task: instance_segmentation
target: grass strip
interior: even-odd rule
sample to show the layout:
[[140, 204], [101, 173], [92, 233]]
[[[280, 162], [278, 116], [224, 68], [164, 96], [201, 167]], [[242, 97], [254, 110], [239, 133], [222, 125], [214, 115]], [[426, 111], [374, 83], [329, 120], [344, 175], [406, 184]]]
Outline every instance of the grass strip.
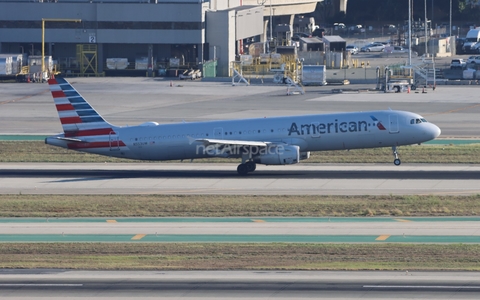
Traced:
[[461, 270], [480, 271], [480, 245], [455, 244], [451, 245], [365, 244], [288, 244], [284, 243], [264, 244], [203, 244], [185, 243], [157, 244], [141, 243], [137, 244], [125, 243], [18, 243], [2, 243], [0, 247], [1, 258], [0, 268], [53, 268], [119, 270], [255, 270], [389, 270]]
[[253, 195], [119, 195], [0, 195], [0, 217], [234, 217], [290, 216], [299, 217], [318, 217], [399, 216], [477, 216], [480, 212], [480, 194], [464, 196], [417, 195], [349, 196], [291, 195]]
[[[41, 141], [0, 141], [0, 162], [77, 162], [81, 163], [110, 162], [132, 162], [132, 160], [120, 159], [78, 152], [61, 148], [46, 145]], [[439, 145], [405, 146], [399, 148], [399, 153], [402, 161], [412, 163], [456, 163], [475, 164], [480, 163], [480, 144], [469, 144], [467, 145]], [[374, 149], [362, 149], [347, 151], [331, 151], [313, 152], [310, 158], [305, 162], [312, 163], [384, 163], [393, 161], [393, 156], [390, 148], [378, 148]], [[193, 162], [206, 162], [210, 163], [219, 162], [238, 162], [238, 160], [214, 158], [209, 159], [198, 159]]]

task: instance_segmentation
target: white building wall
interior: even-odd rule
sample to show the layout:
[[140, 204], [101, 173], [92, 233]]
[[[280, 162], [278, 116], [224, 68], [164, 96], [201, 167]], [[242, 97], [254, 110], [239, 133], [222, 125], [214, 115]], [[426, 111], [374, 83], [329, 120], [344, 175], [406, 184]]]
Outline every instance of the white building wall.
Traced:
[[222, 77], [230, 76], [230, 62], [235, 60], [235, 10], [227, 10], [225, 11], [207, 12], [206, 17], [207, 28], [206, 31], [206, 40], [209, 45], [209, 60], [217, 59], [218, 63], [217, 76]]

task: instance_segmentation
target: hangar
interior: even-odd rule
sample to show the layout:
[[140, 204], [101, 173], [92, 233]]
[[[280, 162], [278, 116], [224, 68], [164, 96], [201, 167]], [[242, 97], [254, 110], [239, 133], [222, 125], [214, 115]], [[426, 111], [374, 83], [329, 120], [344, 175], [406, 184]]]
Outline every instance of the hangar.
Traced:
[[[51, 55], [63, 69], [96, 75], [108, 71], [106, 60], [114, 58], [122, 58], [129, 61], [124, 70], [154, 70], [165, 67], [174, 59], [181, 66], [197, 66], [209, 61], [216, 61], [217, 76], [230, 76], [229, 65], [242, 50], [244, 42], [249, 40], [266, 41], [274, 18], [290, 16], [291, 26], [295, 15], [313, 12], [317, 3], [324, 0], [145, 0], [33, 0], [0, 0], [0, 53], [26, 53], [30, 55], [41, 55], [42, 41], [42, 19], [46, 20], [44, 40], [45, 55]], [[70, 19], [81, 19], [81, 22], [69, 22]]]

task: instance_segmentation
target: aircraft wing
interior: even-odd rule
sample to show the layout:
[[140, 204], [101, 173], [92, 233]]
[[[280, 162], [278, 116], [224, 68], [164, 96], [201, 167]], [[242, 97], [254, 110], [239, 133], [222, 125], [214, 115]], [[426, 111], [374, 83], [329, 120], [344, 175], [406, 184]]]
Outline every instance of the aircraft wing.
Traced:
[[195, 141], [203, 142], [206, 146], [211, 145], [222, 145], [243, 146], [251, 146], [262, 147], [266, 147], [273, 143], [267, 142], [256, 141], [240, 140], [234, 140], [214, 139], [195, 139]]

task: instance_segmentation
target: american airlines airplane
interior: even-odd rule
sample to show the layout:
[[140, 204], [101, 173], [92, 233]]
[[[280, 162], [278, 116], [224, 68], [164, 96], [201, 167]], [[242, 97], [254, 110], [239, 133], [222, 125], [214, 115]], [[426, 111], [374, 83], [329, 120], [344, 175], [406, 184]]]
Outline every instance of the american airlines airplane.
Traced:
[[148, 122], [140, 125], [120, 127], [108, 123], [64, 78], [52, 78], [48, 80], [64, 133], [46, 138], [44, 143], [69, 149], [108, 156], [141, 160], [178, 160], [217, 157], [242, 159], [236, 171], [242, 175], [255, 171], [256, 164], [273, 165], [282, 165], [295, 164], [310, 157], [310, 151], [343, 150], [365, 148], [392, 147], [395, 165], [400, 165], [401, 161], [398, 157], [397, 146], [423, 143], [439, 137], [441, 130], [435, 125], [428, 122], [421, 116], [413, 112], [390, 110], [340, 113], [219, 121], [197, 122], [187, 122], [175, 124], [159, 124], [155, 122]]

